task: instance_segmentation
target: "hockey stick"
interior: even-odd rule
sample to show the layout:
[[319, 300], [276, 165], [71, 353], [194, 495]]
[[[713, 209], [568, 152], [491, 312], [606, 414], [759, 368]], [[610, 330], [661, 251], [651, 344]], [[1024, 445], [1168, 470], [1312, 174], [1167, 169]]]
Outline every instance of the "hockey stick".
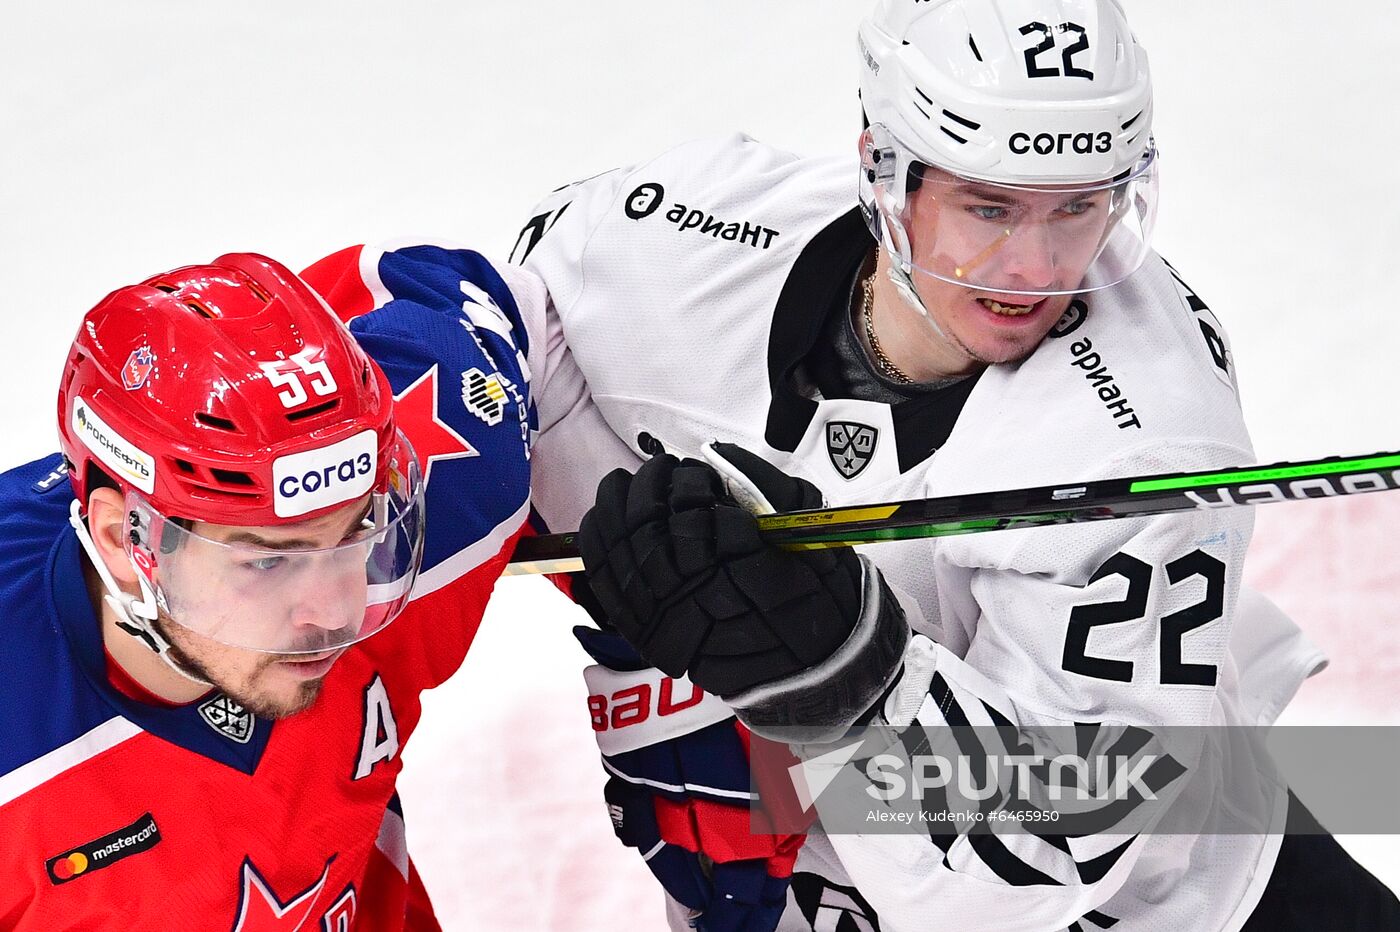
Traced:
[[[756, 518], [764, 540], [791, 550], [816, 549], [885, 541], [949, 536], [989, 531], [1331, 497], [1400, 488], [1400, 453], [1380, 453], [1364, 457], [1339, 457], [1210, 471], [1107, 479], [1072, 485], [1050, 486], [766, 515]], [[519, 542], [503, 575], [573, 572], [583, 569], [573, 533], [528, 537]]]

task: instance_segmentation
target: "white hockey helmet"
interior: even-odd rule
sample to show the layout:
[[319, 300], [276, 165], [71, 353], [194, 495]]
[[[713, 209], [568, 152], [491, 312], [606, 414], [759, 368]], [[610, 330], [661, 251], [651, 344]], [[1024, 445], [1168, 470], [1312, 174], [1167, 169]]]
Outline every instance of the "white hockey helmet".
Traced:
[[[1131, 33], [1118, 0], [878, 0], [874, 13], [860, 27], [861, 98], [869, 126], [862, 148], [861, 200], [874, 233], [908, 274], [916, 269], [943, 280], [992, 291], [1044, 295], [1094, 290], [1116, 283], [1137, 269], [1145, 258], [1156, 206], [1156, 152], [1151, 135], [1152, 95], [1147, 55]], [[1038, 273], [1027, 278], [1009, 267], [1018, 236], [1043, 252]], [[912, 201], [928, 201], [920, 213]]]

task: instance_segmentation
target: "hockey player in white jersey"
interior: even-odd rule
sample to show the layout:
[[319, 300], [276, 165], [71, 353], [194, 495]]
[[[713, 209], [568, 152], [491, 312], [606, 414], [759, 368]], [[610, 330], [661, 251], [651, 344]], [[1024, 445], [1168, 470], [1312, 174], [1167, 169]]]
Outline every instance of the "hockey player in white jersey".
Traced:
[[[1208, 799], [1211, 833], [1063, 838], [996, 835], [838, 835], [756, 840], [733, 811], [747, 799], [743, 741], [729, 710], [752, 725], [792, 720], [837, 728], [855, 722], [1143, 727], [1268, 724], [1324, 660], [1283, 615], [1239, 586], [1252, 518], [1242, 509], [879, 545], [860, 553], [787, 554], [764, 547], [729, 493], [751, 485], [776, 509], [913, 498], [1245, 464], [1254, 459], [1239, 407], [1233, 354], [1220, 321], [1149, 246], [1159, 188], [1148, 61], [1115, 0], [881, 0], [859, 32], [865, 126], [855, 160], [800, 158], [740, 136], [696, 142], [554, 192], [523, 231], [514, 258], [543, 278], [552, 299], [552, 353], [573, 353], [596, 404], [560, 413], [543, 397], [532, 500], [552, 530], [581, 526], [590, 587], [578, 597], [641, 652], [607, 631], [580, 634], [598, 663], [587, 674], [614, 822], [668, 889], [674, 927], [820, 929], [1164, 930], [1400, 927], [1397, 901], [1326, 836], [1281, 835], [1310, 817], [1277, 781]], [[1174, 790], [1209, 788], [1219, 760], [1197, 753]]]

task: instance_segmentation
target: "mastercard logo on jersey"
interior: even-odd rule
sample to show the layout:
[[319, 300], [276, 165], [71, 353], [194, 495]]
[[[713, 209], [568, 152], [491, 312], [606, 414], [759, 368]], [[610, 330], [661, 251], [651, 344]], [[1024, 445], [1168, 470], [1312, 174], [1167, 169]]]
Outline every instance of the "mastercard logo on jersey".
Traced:
[[51, 882], [57, 886], [110, 866], [119, 861], [152, 848], [161, 841], [161, 835], [152, 815], [148, 812], [131, 825], [69, 850], [46, 861], [45, 866]]

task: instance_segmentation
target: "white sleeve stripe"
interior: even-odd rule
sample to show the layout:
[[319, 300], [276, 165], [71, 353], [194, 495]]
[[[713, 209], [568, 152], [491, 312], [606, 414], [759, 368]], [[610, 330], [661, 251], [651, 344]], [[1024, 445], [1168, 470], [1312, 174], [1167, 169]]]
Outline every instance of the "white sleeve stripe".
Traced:
[[60, 774], [141, 733], [142, 729], [127, 719], [117, 716], [97, 726], [86, 733], [0, 777], [0, 805], [6, 804], [56, 777]]
[[751, 792], [729, 790], [689, 783], [681, 784], [671, 784], [630, 775], [620, 771], [605, 758], [601, 761], [607, 771], [618, 778], [635, 785], [641, 785], [676, 793], [690, 792], [729, 799], [753, 801], [757, 796]]
[[392, 809], [386, 809], [376, 840], [376, 847], [392, 864], [405, 881], [408, 881], [409, 865], [409, 854], [407, 850], [405, 827], [402, 817]]
[[370, 294], [373, 309], [379, 309], [394, 298], [383, 283], [378, 270], [378, 264], [386, 250], [381, 247], [372, 247], [367, 245], [360, 251], [359, 264], [360, 279]]
[[517, 511], [495, 527], [479, 540], [440, 562], [431, 568], [419, 574], [413, 588], [411, 599], [416, 600], [446, 586], [481, 565], [500, 552], [503, 545], [518, 529], [528, 516], [530, 504], [528, 498]]

